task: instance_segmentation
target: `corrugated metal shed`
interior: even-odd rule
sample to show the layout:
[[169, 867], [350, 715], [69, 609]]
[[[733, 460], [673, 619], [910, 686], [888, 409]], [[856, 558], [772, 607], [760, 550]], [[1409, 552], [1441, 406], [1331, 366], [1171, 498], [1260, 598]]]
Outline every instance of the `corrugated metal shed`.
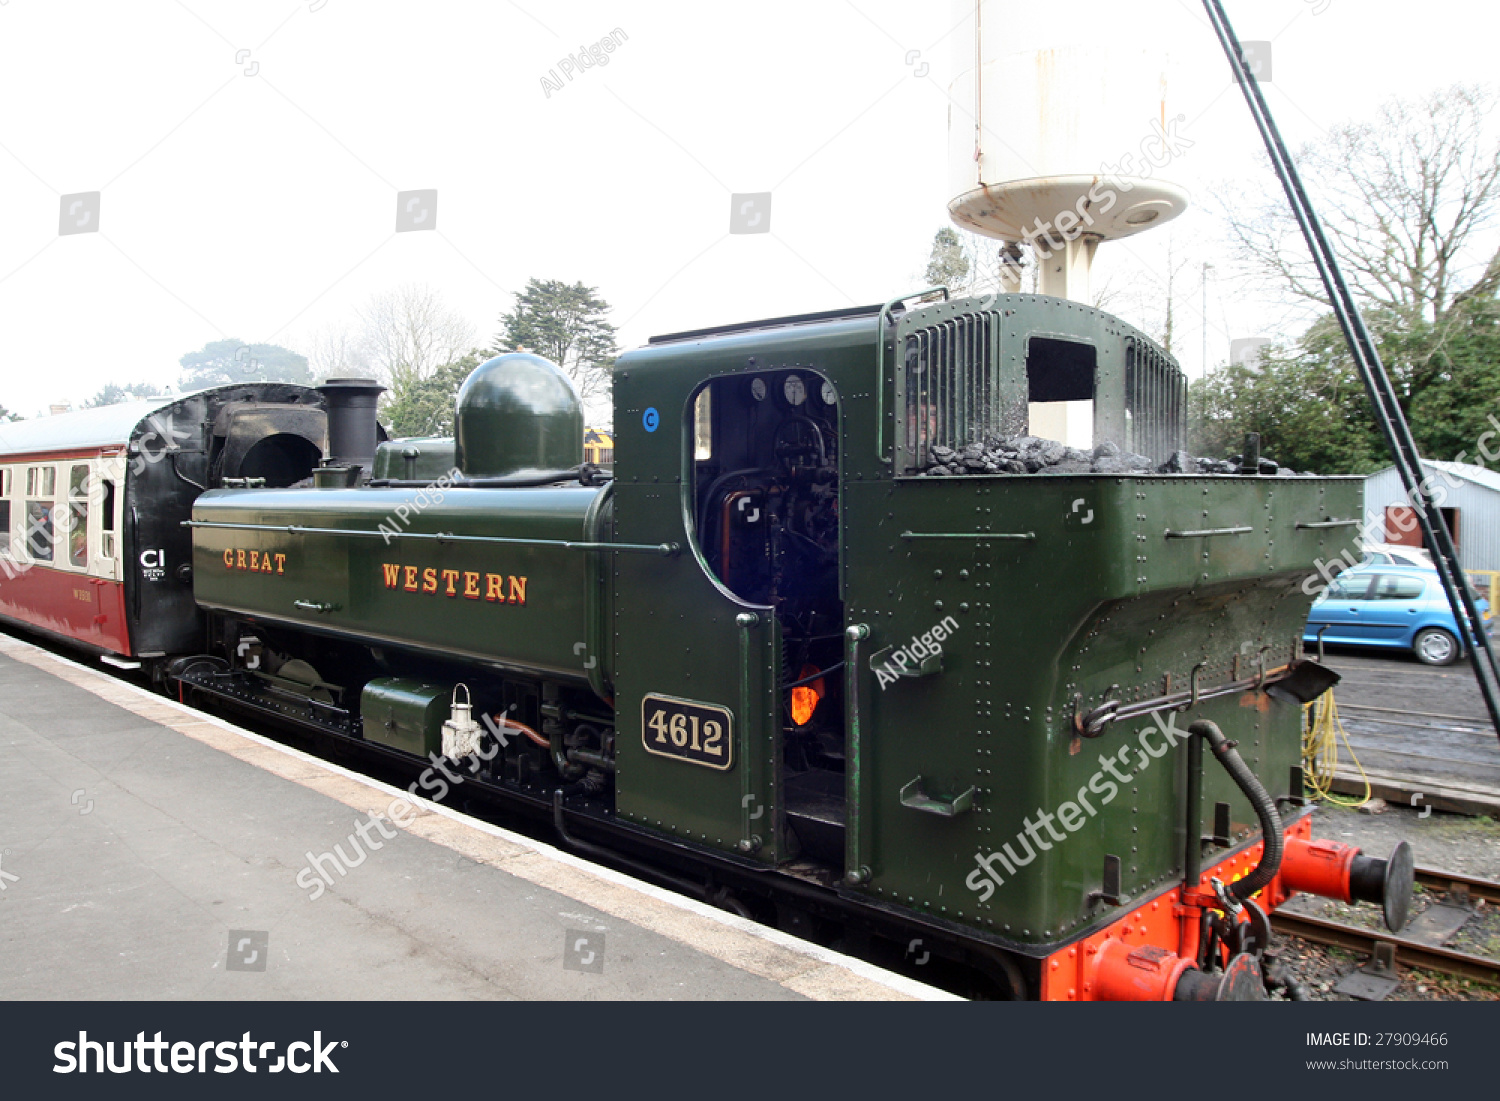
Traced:
[[121, 403], [0, 425], [0, 456], [50, 451], [67, 451], [127, 445], [139, 423], [153, 414], [177, 403], [183, 394]]
[[[1459, 513], [1458, 549], [1461, 564], [1468, 569], [1500, 570], [1500, 473], [1475, 465], [1434, 460], [1423, 460], [1434, 500], [1439, 507], [1457, 509]], [[1364, 493], [1365, 515], [1376, 519], [1369, 532], [1369, 542], [1388, 541], [1381, 525], [1387, 506], [1408, 504], [1406, 495], [1397, 470], [1393, 466], [1366, 477]]]

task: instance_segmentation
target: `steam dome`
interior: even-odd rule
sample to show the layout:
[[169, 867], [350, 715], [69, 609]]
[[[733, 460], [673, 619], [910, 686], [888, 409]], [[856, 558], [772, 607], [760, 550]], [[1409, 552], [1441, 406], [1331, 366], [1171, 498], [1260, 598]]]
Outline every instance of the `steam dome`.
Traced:
[[582, 403], [572, 381], [552, 362], [528, 352], [499, 355], [478, 366], [468, 377], [457, 395], [456, 430], [456, 462], [465, 478], [476, 479], [535, 474], [571, 469], [582, 463], [584, 421]]

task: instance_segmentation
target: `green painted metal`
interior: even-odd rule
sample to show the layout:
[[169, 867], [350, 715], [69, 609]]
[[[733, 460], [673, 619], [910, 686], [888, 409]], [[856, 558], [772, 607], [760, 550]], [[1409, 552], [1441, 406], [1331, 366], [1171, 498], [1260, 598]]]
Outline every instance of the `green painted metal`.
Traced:
[[445, 476], [451, 476], [456, 467], [456, 441], [452, 438], [423, 437], [400, 439], [383, 443], [377, 447], [372, 476], [374, 480], [423, 480], [434, 481]]
[[456, 464], [470, 480], [567, 469], [582, 463], [584, 422], [582, 403], [570, 379], [554, 363], [530, 353], [508, 353], [488, 360], [473, 371], [458, 391], [456, 419]]
[[442, 725], [450, 716], [450, 703], [454, 686], [437, 684], [406, 678], [378, 678], [367, 683], [361, 694], [361, 713], [365, 740], [424, 757], [433, 753], [442, 754]]
[[[875, 451], [877, 459], [883, 462], [890, 461], [885, 453], [884, 437], [885, 344], [883, 339], [877, 342], [875, 372], [876, 426], [876, 440]], [[883, 336], [892, 311], [897, 305], [929, 294], [941, 292], [946, 302], [950, 297], [947, 286], [938, 285], [891, 299], [883, 305], [879, 313], [878, 332]]]
[[[1299, 588], [1315, 558], [1335, 558], [1348, 542], [1344, 534], [1296, 526], [1355, 509], [1362, 489], [1358, 480], [1060, 475], [909, 480], [848, 486], [844, 515], [884, 519], [847, 536], [849, 618], [870, 624], [872, 646], [898, 645], [951, 614], [961, 625], [944, 644], [942, 674], [878, 685], [877, 674], [858, 666], [863, 762], [873, 837], [865, 856], [873, 895], [1018, 941], [1042, 944], [1072, 936], [1116, 912], [1088, 898], [1101, 884], [1106, 854], [1121, 856], [1126, 898], [1159, 888], [1182, 873], [1185, 778], [1180, 747], [1142, 769], [1136, 755], [1163, 748], [1152, 717], [1110, 726], [1102, 738], [1079, 742], [1071, 725], [1077, 696], [1086, 710], [1112, 697], [1127, 702], [1160, 696], [1168, 685], [1187, 689], [1195, 669], [1205, 689], [1252, 672], [1263, 646], [1273, 669], [1295, 656], [1310, 599]], [[1198, 717], [1218, 721], [1274, 794], [1285, 794], [1290, 767], [1300, 762], [1300, 709], [1259, 693], [1242, 691], [1170, 715], [1181, 730]], [[956, 516], [1036, 532], [1031, 541], [907, 541], [900, 531], [935, 527]], [[976, 789], [973, 813], [950, 819], [903, 810], [901, 791], [915, 775], [941, 793]], [[1241, 837], [1254, 829], [1255, 815], [1221, 771], [1204, 776], [1205, 804], [1229, 801]], [[1253, 531], [1232, 539], [1166, 540], [1162, 533], [1197, 521], [1219, 527], [1254, 516]], [[1041, 819], [1071, 803], [1083, 822], [1058, 841]], [[1015, 874], [994, 863], [1004, 883], [995, 886], [977, 862], [1010, 843]], [[1110, 775], [1099, 757], [1123, 752], [1128, 784]], [[1094, 515], [1086, 526], [1071, 504], [1082, 496]], [[1093, 813], [1076, 805], [1082, 790]]]
[[[452, 488], [442, 491], [391, 489], [212, 491], [199, 497], [194, 507], [194, 570], [197, 599], [201, 605], [241, 615], [300, 625], [380, 646], [407, 646], [438, 655], [527, 670], [583, 684], [608, 682], [608, 649], [596, 623], [591, 636], [585, 606], [592, 559], [647, 556], [662, 561], [658, 548], [641, 555], [606, 554], [616, 545], [592, 543], [585, 523], [601, 489], [540, 487], [525, 489]], [[598, 656], [593, 669], [586, 668], [585, 653]]]

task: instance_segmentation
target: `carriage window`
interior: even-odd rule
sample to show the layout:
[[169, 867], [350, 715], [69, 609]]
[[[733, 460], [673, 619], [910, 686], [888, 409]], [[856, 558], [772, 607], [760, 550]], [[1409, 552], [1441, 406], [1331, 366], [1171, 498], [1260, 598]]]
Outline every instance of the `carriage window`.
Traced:
[[55, 504], [55, 468], [51, 466], [35, 466], [27, 468], [26, 493], [25, 541], [27, 553], [33, 561], [53, 561], [54, 530], [53, 515]]
[[74, 566], [87, 568], [88, 564], [88, 521], [89, 507], [88, 494], [90, 479], [88, 466], [82, 464], [72, 466], [70, 474], [69, 501], [69, 562]]
[[101, 556], [107, 559], [114, 559], [116, 555], [115, 526], [115, 514], [116, 484], [114, 480], [106, 479], [101, 481], [103, 488], [101, 504], [101, 526], [102, 530], [101, 549]]
[[27, 497], [45, 497], [50, 498], [55, 495], [55, 479], [56, 471], [54, 467], [29, 467], [27, 471]]
[[11, 548], [11, 504], [9, 498], [12, 486], [12, 477], [10, 468], [0, 469], [0, 552], [9, 555]]
[[40, 561], [52, 561], [54, 536], [53, 527], [53, 514], [54, 502], [50, 500], [34, 500], [28, 499], [26, 503], [26, 546], [28, 554], [32, 559]]

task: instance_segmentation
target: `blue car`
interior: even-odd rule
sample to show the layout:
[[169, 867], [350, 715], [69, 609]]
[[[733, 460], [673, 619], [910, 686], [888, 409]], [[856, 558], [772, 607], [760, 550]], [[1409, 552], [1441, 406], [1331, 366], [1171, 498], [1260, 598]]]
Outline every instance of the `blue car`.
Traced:
[[[1332, 581], [1311, 608], [1303, 642], [1316, 643], [1321, 630], [1322, 642], [1408, 650], [1427, 665], [1448, 665], [1462, 654], [1460, 635], [1436, 570], [1417, 567], [1368, 563], [1347, 570]], [[1471, 589], [1470, 593], [1486, 622], [1486, 633], [1491, 629], [1487, 602]]]

